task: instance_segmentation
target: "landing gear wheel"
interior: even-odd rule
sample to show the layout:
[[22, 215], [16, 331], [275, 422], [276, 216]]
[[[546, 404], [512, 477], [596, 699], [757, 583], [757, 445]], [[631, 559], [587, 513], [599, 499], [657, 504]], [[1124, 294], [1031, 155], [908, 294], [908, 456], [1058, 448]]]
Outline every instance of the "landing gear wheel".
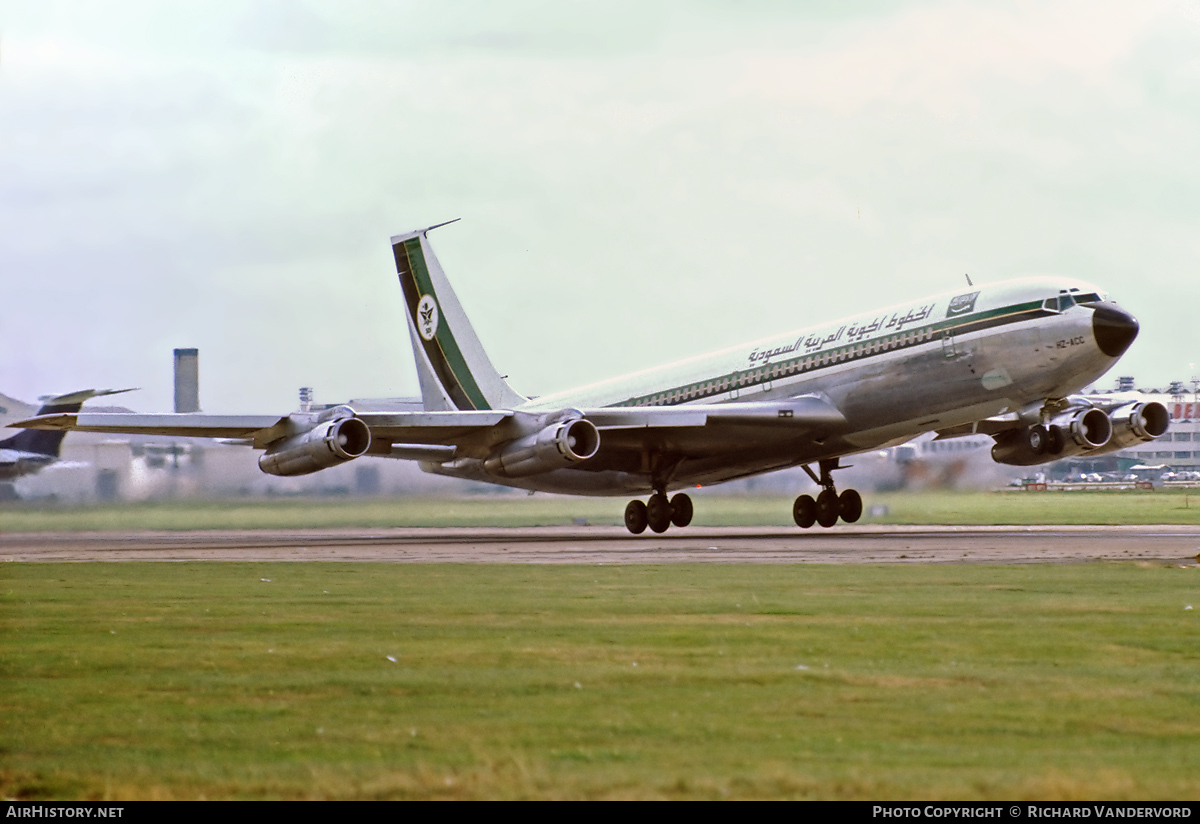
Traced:
[[801, 495], [795, 501], [793, 507], [793, 516], [796, 524], [802, 528], [807, 529], [813, 526], [817, 518], [817, 505], [815, 500], [809, 495]]
[[650, 497], [646, 506], [648, 527], [655, 533], [665, 532], [671, 524], [671, 507], [665, 495], [656, 493]]
[[817, 523], [826, 528], [834, 526], [838, 520], [840, 507], [837, 493], [831, 489], [826, 489], [819, 494], [816, 500], [816, 517]]
[[678, 493], [670, 499], [671, 523], [677, 527], [685, 527], [689, 525], [692, 519], [694, 512], [694, 508], [691, 500], [689, 496], [683, 493]]
[[1045, 426], [1039, 424], [1028, 428], [1026, 435], [1027, 446], [1033, 455], [1043, 455], [1047, 450], [1049, 435]]
[[1062, 428], [1056, 425], [1052, 425], [1047, 428], [1047, 433], [1046, 450], [1048, 454], [1057, 455], [1062, 454], [1065, 444]]
[[839, 512], [841, 519], [847, 523], [854, 523], [861, 517], [863, 510], [863, 503], [860, 495], [856, 490], [850, 489], [843, 492], [838, 499]]
[[647, 511], [647, 506], [641, 500], [633, 500], [628, 503], [625, 509], [624, 518], [625, 524], [628, 530], [634, 534], [639, 534], [645, 531], [648, 524]]

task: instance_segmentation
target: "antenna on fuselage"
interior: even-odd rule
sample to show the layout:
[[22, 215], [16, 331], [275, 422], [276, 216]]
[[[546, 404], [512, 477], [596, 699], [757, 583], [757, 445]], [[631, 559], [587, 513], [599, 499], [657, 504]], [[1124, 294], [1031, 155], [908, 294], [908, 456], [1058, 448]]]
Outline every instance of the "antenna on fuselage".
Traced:
[[970, 287], [973, 287], [973, 283], [970, 278], [969, 273], [965, 273], [965, 275], [967, 282]]

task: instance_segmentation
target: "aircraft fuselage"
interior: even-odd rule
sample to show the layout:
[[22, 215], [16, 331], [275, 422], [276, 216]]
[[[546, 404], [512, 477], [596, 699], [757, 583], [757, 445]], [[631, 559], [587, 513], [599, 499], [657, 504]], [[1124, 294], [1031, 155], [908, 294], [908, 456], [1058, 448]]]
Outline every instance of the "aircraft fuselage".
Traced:
[[[757, 437], [752, 451], [731, 427], [726, 441], [714, 436], [685, 457], [673, 474], [671, 488], [708, 484], [907, 441], [923, 433], [965, 424], [1078, 392], [1106, 372], [1134, 339], [1138, 323], [1090, 284], [1062, 278], [1032, 278], [1003, 284], [975, 287], [796, 331], [620, 378], [538, 398], [516, 409], [519, 414], [577, 408], [663, 406], [775, 400], [814, 395], [832, 403], [847, 419], [841, 431], [819, 440], [780, 433], [773, 441]], [[650, 489], [646, 476], [587, 464], [527, 478], [500, 481], [485, 472], [479, 460], [463, 459], [449, 463], [422, 464], [426, 471], [530, 489], [587, 494], [623, 494]], [[688, 452], [686, 447], [663, 442], [663, 451]]]

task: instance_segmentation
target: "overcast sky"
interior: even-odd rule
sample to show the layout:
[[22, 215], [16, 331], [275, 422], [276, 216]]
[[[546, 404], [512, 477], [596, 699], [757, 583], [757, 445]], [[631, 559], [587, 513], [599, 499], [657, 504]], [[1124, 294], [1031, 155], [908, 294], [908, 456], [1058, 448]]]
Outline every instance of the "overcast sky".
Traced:
[[545, 393], [958, 286], [1034, 273], [1058, 273], [1100, 284], [1142, 320], [1142, 334], [1115, 371], [1156, 387], [1200, 372], [1200, 2], [1082, 2], [499, 2], [59, 2], [6, 0], [0, 15], [0, 391], [22, 398], [89, 387], [143, 387], [123, 401], [143, 411], [170, 411], [173, 347], [199, 347], [202, 407], [210, 412], [287, 412], [301, 385], [314, 385], [318, 402], [418, 393], [388, 236], [461, 216], [430, 238], [495, 364], [525, 394]]

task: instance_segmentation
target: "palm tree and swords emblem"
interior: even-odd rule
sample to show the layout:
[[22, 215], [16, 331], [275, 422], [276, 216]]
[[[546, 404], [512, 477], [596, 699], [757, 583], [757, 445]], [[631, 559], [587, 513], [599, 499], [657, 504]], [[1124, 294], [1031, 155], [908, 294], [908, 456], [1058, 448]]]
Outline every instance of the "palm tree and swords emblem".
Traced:
[[434, 337], [437, 331], [439, 319], [437, 305], [433, 297], [429, 295], [423, 295], [418, 303], [417, 310], [418, 331], [424, 340], [431, 341]]

